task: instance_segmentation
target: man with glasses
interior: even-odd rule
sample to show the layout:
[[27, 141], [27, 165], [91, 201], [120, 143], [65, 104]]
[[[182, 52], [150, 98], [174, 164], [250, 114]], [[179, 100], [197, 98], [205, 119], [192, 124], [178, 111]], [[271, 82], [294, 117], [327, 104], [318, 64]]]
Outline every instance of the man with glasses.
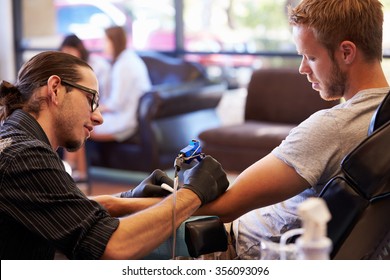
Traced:
[[[104, 123], [99, 107], [98, 83], [95, 74], [89, 65], [80, 59], [66, 53], [49, 51], [40, 53], [27, 62], [20, 71], [15, 85], [2, 81], [0, 88], [0, 259], [53, 259], [57, 250], [70, 259], [133, 259], [142, 258], [166, 240], [172, 232], [172, 213], [173, 197], [169, 196], [162, 200], [158, 198], [136, 198], [128, 199], [123, 212], [131, 214], [121, 219], [113, 217], [116, 213], [110, 212], [95, 200], [88, 199], [77, 187], [71, 176], [67, 173], [61, 160], [56, 152], [57, 148], [62, 147], [69, 151], [76, 150], [83, 146], [95, 126]], [[208, 156], [202, 162], [188, 171], [186, 177], [186, 183], [176, 194], [176, 227], [201, 206], [213, 200], [223, 193], [228, 186], [226, 175], [218, 162]], [[135, 188], [142, 189], [147, 185], [160, 185], [171, 181], [164, 173], [156, 171]], [[122, 203], [122, 199], [115, 199], [112, 203]], [[204, 172], [205, 168], [214, 172]], [[121, 205], [116, 205], [116, 209], [121, 209]]]

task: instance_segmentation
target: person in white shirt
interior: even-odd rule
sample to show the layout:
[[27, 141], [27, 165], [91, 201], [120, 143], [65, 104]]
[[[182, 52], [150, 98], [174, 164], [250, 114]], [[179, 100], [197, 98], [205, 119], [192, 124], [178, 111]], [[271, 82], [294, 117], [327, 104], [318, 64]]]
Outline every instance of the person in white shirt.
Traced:
[[136, 132], [138, 124], [136, 115], [139, 100], [142, 95], [151, 88], [151, 83], [146, 65], [138, 55], [131, 49], [127, 47], [127, 37], [124, 28], [117, 26], [110, 27], [105, 30], [106, 37], [105, 54], [112, 59], [112, 68], [109, 94], [101, 97], [101, 111], [105, 121], [101, 126], [95, 128], [91, 135], [91, 139], [97, 141], [122, 141], [130, 137]]

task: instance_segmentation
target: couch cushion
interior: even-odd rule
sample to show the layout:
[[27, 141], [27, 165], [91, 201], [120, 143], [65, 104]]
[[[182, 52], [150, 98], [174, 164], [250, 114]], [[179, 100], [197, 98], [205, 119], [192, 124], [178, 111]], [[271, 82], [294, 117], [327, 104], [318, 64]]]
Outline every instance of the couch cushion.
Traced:
[[279, 68], [277, 69], [259, 69], [253, 72], [251, 79], [248, 85], [248, 93], [245, 108], [245, 120], [249, 120], [268, 121], [281, 123], [298, 124], [315, 112], [321, 109], [333, 107], [339, 103], [338, 101], [326, 101], [320, 98], [319, 94], [312, 87], [305, 76], [301, 74], [295, 69], [289, 69]]
[[209, 145], [220, 145], [225, 147], [253, 149], [269, 149], [270, 152], [275, 147], [276, 143], [280, 143], [287, 136], [291, 129], [295, 127], [295, 125], [264, 122], [247, 121], [246, 123], [220, 127], [202, 132], [199, 136], [199, 139]]
[[288, 134], [295, 125], [278, 124], [266, 122], [260, 122], [248, 121], [242, 124], [220, 127], [204, 131], [199, 134], [199, 138], [202, 143], [203, 152], [212, 156], [220, 162], [225, 170], [232, 172], [240, 172], [271, 152]]

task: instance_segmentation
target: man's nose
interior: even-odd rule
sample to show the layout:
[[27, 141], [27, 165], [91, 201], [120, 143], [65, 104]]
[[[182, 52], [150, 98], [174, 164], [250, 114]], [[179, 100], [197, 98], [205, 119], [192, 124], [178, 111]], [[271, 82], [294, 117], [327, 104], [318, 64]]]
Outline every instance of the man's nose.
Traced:
[[91, 119], [92, 117], [92, 122], [94, 126], [103, 124], [104, 120], [99, 108], [97, 108], [93, 113], [92, 111]]
[[299, 68], [299, 73], [302, 74], [309, 74], [311, 73], [311, 69], [308, 64], [305, 58], [302, 58]]

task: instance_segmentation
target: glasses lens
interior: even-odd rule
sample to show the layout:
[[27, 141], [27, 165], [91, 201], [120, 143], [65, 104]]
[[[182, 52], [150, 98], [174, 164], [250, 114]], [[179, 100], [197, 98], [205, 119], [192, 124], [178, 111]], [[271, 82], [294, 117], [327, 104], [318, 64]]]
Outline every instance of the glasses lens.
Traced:
[[94, 94], [91, 102], [91, 107], [93, 113], [99, 106], [99, 99], [96, 93], [95, 96]]
[[92, 95], [92, 97], [90, 103], [91, 107], [91, 111], [94, 112], [99, 106], [99, 95], [97, 91], [75, 83], [64, 80], [62, 80], [62, 83], [64, 83], [75, 88], [79, 89], [88, 94]]

